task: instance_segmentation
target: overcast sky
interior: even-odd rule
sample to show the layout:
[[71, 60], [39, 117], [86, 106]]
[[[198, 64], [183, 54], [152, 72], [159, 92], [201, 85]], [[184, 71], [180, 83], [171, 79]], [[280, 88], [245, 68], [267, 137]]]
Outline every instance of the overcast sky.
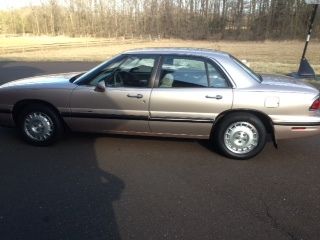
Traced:
[[0, 9], [4, 9], [17, 8], [30, 5], [30, 4], [34, 5], [38, 5], [42, 2], [44, 2], [47, 0], [0, 0]]

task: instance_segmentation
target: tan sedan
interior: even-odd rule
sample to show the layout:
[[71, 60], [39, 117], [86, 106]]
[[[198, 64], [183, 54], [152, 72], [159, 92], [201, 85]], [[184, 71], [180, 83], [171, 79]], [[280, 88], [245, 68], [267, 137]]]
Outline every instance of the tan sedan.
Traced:
[[137, 49], [123, 53], [85, 73], [72, 73], [34, 77], [10, 82], [0, 86], [0, 125], [19, 128], [25, 141], [37, 145], [47, 145], [56, 141], [63, 133], [65, 129], [84, 132], [95, 132], [204, 139], [210, 139], [220, 152], [228, 157], [236, 159], [248, 159], [258, 154], [264, 147], [269, 134], [276, 146], [279, 139], [310, 136], [320, 133], [320, 109], [319, 91], [312, 86], [285, 76], [258, 75], [228, 53], [197, 49]]

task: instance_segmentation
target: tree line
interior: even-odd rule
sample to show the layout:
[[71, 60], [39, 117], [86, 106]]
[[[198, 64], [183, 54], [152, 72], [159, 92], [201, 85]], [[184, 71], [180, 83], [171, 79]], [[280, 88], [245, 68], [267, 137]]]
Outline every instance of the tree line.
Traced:
[[[43, 0], [41, 5], [32, 5], [19, 9], [0, 11], [0, 34], [62, 35], [75, 36], [110, 37], [143, 37], [150, 36], [154, 38], [210, 39], [219, 40], [223, 39], [242, 40], [257, 40], [274, 39], [278, 40], [289, 39], [301, 39], [305, 37], [309, 18], [313, 7], [305, 4], [304, 0]], [[320, 21], [317, 17], [314, 31], [315, 37], [320, 37]]]

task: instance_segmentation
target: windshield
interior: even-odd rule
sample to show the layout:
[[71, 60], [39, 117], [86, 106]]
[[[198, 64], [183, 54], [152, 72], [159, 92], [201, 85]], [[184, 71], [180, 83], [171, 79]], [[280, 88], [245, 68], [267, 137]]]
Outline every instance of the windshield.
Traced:
[[246, 65], [236, 58], [230, 55], [231, 59], [233, 59], [235, 63], [241, 67], [247, 74], [255, 80], [260, 83], [262, 82], [262, 77], [260, 75], [256, 73]]

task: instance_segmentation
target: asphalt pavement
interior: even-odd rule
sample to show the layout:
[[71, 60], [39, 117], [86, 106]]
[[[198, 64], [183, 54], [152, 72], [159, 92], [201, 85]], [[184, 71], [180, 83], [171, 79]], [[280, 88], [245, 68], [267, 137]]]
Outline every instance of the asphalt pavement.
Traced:
[[[188, 240], [225, 239], [320, 239], [320, 136], [297, 140], [281, 141], [277, 151], [270, 142], [260, 155], [250, 161], [237, 161], [224, 158], [212, 151], [205, 141], [174, 139], [85, 134], [69, 134], [61, 141], [52, 147], [36, 147], [30, 146], [21, 141], [15, 129], [0, 128], [0, 240], [22, 239], [69, 240], [152, 239], [184, 239]], [[0, 62], [0, 83], [18, 78], [52, 73], [87, 70], [97, 63], [63, 62], [47, 62], [37, 63], [15, 62]]]

